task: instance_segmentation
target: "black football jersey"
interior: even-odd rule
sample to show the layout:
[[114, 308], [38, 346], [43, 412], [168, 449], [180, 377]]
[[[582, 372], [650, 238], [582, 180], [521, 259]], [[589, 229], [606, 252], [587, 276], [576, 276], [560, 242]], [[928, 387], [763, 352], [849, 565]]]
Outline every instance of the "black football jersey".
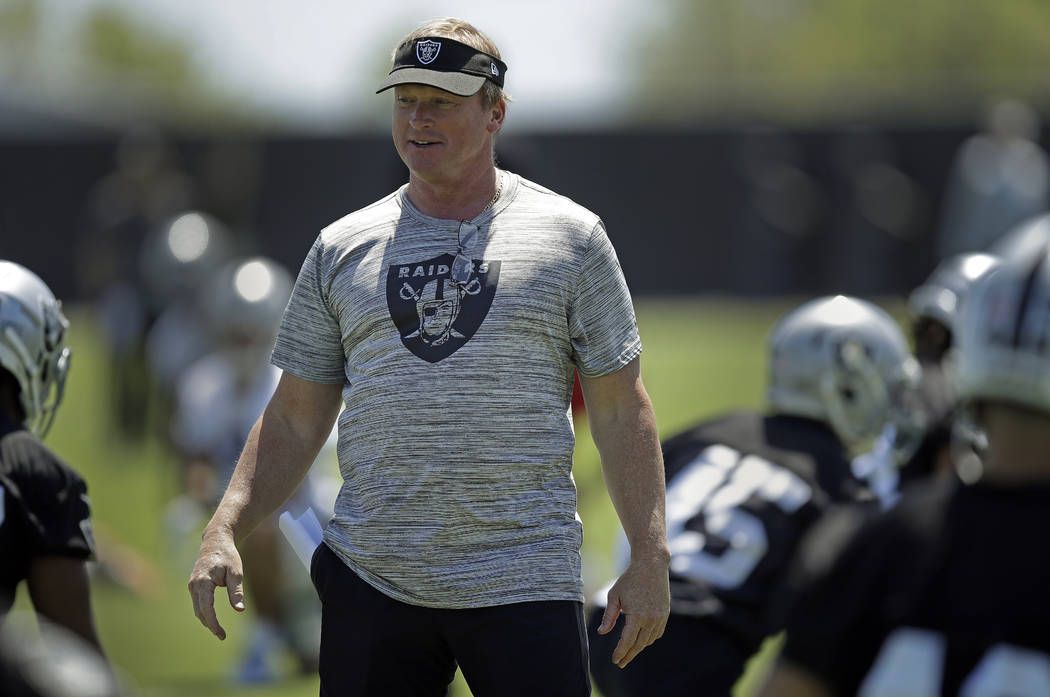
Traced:
[[746, 656], [758, 648], [763, 639], [779, 630], [782, 619], [774, 602], [800, 539], [830, 505], [872, 500], [869, 493], [851, 473], [849, 457], [840, 441], [824, 424], [808, 419], [740, 411], [709, 421], [664, 442], [663, 451], [667, 480], [668, 540], [671, 552], [670, 575], [673, 614], [705, 618], [717, 624]]
[[78, 474], [48, 449], [31, 433], [0, 415], [0, 560], [0, 616], [9, 610], [18, 584], [26, 578], [31, 560], [43, 556], [65, 556], [87, 559], [94, 556], [94, 546], [86, 484]]
[[790, 613], [784, 656], [821, 677], [836, 695], [982, 697], [1050, 695], [1050, 562], [1045, 534], [1050, 528], [1050, 485], [1012, 489], [985, 483], [965, 486], [954, 477], [921, 485], [906, 493], [897, 506], [861, 526], [826, 563], [797, 573], [802, 592]]

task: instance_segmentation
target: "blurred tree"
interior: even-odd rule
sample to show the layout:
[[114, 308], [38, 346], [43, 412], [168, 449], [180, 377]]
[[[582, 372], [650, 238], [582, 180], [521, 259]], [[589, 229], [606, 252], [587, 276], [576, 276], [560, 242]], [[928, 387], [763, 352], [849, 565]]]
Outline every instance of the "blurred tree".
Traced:
[[[667, 123], [683, 115], [750, 115], [782, 122], [824, 120], [860, 115], [887, 114], [958, 118], [959, 106], [975, 107], [989, 92], [1005, 92], [1038, 104], [1047, 102], [1042, 69], [1050, 60], [1050, 4], [1037, 0], [975, 0], [963, 4], [952, 0], [788, 0], [669, 0], [676, 7], [665, 30], [648, 44], [638, 111], [643, 120]], [[676, 108], [666, 109], [668, 95]]]
[[193, 85], [199, 81], [186, 50], [179, 42], [151, 29], [135, 25], [116, 8], [103, 6], [93, 10], [83, 23], [80, 31], [86, 56], [92, 63], [91, 67], [105, 77], [117, 74], [149, 84], [161, 86], [166, 90], [179, 91], [192, 91]]
[[246, 111], [241, 101], [226, 98], [221, 91], [193, 61], [190, 51], [181, 41], [135, 20], [116, 7], [102, 5], [90, 11], [79, 28], [79, 43], [85, 58], [84, 72], [110, 90], [117, 88], [126, 97], [146, 108], [145, 116], [167, 126], [190, 127], [207, 125], [210, 129], [222, 124], [243, 124], [261, 119], [261, 115]]
[[33, 0], [0, 0], [0, 45], [3, 59], [0, 63], [0, 75], [4, 74], [14, 76], [24, 73], [32, 65], [33, 45], [32, 37], [38, 35], [40, 20], [39, 9]]
[[35, 114], [83, 114], [91, 122], [122, 130], [134, 122], [151, 121], [167, 129], [265, 126], [273, 117], [255, 112], [241, 100], [227, 96], [202, 67], [196, 64], [189, 45], [160, 28], [117, 6], [108, 4], [71, 9], [61, 0], [0, 0], [0, 107], [5, 103], [31, 105]]

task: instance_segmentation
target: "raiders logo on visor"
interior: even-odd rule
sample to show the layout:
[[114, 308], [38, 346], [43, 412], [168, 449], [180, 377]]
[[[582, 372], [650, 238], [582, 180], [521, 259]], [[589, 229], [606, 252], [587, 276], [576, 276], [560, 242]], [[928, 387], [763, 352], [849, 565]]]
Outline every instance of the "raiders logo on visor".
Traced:
[[441, 42], [430, 40], [429, 39], [416, 42], [416, 55], [419, 62], [424, 65], [430, 64], [437, 58], [441, 48]]
[[507, 67], [499, 58], [457, 41], [442, 37], [422, 37], [402, 44], [397, 50], [392, 70], [376, 92], [378, 93], [396, 86], [406, 84], [420, 84], [434, 86], [460, 96], [470, 96], [477, 92], [487, 79], [502, 88]]

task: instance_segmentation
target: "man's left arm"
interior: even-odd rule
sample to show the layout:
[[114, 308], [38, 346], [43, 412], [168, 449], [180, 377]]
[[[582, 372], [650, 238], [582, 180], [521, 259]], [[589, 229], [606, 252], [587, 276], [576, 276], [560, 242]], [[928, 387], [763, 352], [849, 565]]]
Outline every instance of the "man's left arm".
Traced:
[[612, 630], [621, 612], [626, 616], [621, 637], [612, 655], [612, 661], [622, 668], [647, 646], [662, 636], [669, 613], [670, 602], [668, 568], [670, 557], [666, 540], [664, 468], [654, 412], [640, 375], [639, 358], [635, 359], [616, 372], [596, 378], [580, 377], [592, 436], [600, 454], [606, 486], [631, 548], [630, 561], [627, 568], [610, 589], [604, 617], [598, 632], [604, 634]]

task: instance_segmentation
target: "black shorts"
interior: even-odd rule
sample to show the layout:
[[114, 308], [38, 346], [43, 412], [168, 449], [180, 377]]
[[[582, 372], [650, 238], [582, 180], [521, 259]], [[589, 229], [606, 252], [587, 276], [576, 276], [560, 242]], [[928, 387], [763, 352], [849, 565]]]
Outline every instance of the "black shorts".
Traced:
[[571, 601], [530, 602], [469, 609], [434, 609], [395, 601], [359, 578], [323, 543], [313, 556], [311, 574], [322, 604], [322, 630], [319, 675], [321, 697], [436, 697], [446, 695], [458, 663], [474, 697], [587, 697], [590, 693], [587, 646], [582, 604]]
[[669, 617], [663, 636], [640, 653], [623, 670], [612, 663], [611, 658], [625, 622], [621, 615], [611, 633], [604, 635], [597, 634], [605, 607], [597, 607], [591, 610], [588, 618], [591, 670], [594, 683], [605, 697], [730, 697], [733, 686], [742, 674], [748, 657], [731, 641], [708, 622], [697, 618], [673, 614]]

